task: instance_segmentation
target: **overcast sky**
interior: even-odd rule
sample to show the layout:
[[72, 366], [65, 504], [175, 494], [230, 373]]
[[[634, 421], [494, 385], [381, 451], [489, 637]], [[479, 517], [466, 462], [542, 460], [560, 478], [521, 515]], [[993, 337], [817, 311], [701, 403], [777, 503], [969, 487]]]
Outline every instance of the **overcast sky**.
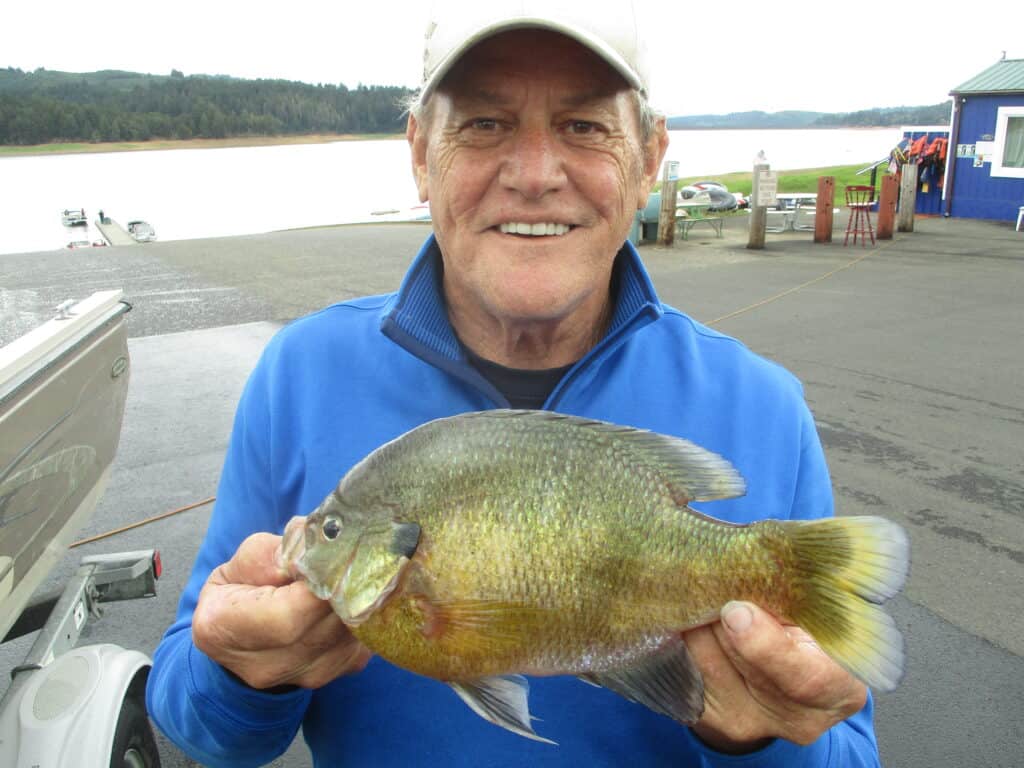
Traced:
[[[652, 61], [652, 102], [668, 114], [724, 113], [733, 111], [801, 109], [834, 112], [886, 106], [935, 104], [948, 98], [948, 91], [997, 61], [1005, 50], [1008, 58], [1024, 58], [1024, 2], [973, 3], [933, 0], [912, 3], [889, 0], [860, 0], [856, 3], [831, 0], [652, 0], [648, 38]], [[43, 2], [7, 2], [0, 16], [0, 67], [44, 68], [77, 72], [118, 69], [167, 75], [173, 67], [187, 74], [224, 74], [246, 78], [279, 78], [309, 82], [416, 86], [421, 72], [422, 38], [429, 0], [381, 0], [373, 2], [298, 0], [274, 4], [184, 0], [168, 3], [109, 0], [88, 3], [47, 0]]]

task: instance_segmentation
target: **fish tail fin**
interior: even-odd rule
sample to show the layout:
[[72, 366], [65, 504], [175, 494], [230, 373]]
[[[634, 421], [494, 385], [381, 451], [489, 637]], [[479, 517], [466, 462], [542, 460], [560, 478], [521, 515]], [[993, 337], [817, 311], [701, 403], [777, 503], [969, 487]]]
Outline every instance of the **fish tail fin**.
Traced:
[[904, 530], [898, 525], [879, 516], [826, 518], [810, 521], [794, 521], [784, 525], [795, 556], [797, 578], [788, 617], [809, 632], [822, 649], [849, 671], [870, 686], [882, 691], [892, 691], [902, 678], [904, 667], [904, 641], [893, 620], [880, 605], [895, 595], [904, 584], [909, 564], [909, 540]]

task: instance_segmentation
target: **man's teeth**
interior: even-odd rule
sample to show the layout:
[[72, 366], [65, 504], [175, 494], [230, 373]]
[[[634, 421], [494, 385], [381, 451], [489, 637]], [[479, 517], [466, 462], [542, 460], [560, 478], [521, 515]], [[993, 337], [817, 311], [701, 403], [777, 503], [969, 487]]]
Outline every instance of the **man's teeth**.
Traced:
[[560, 236], [566, 234], [570, 229], [569, 225], [550, 222], [543, 222], [531, 224], [520, 222], [512, 222], [510, 223], [502, 223], [499, 227], [500, 231], [505, 234], [514, 234], [536, 236]]

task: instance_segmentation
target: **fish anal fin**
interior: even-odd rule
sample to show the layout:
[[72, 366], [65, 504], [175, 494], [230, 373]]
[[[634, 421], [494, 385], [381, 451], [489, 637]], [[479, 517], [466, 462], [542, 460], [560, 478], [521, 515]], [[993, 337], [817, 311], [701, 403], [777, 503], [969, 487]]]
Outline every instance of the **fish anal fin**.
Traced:
[[538, 736], [532, 727], [528, 704], [529, 684], [522, 675], [503, 675], [483, 678], [470, 681], [450, 682], [449, 684], [470, 709], [487, 721], [532, 740], [554, 745], [557, 742]]
[[704, 708], [703, 683], [700, 673], [680, 637], [673, 637], [652, 653], [638, 658], [631, 665], [597, 673], [593, 672], [579, 676], [585, 681], [608, 689], [631, 701], [641, 704], [658, 713], [685, 724], [693, 724], [702, 716]]

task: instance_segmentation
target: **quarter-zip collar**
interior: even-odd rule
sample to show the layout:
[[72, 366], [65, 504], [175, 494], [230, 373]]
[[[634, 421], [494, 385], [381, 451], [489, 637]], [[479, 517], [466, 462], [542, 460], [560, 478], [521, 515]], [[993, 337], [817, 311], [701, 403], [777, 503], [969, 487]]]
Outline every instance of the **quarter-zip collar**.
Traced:
[[[440, 250], [435, 237], [430, 235], [410, 267], [398, 292], [385, 307], [381, 323], [381, 332], [415, 356], [455, 376], [489, 397], [499, 406], [508, 406], [507, 400], [471, 365], [449, 321], [442, 285], [443, 269]], [[641, 327], [659, 318], [664, 310], [635, 248], [627, 241], [617, 255], [618, 294], [609, 327], [601, 341], [573, 366], [552, 393], [545, 407], [552, 407], [574, 380], [607, 356]]]

